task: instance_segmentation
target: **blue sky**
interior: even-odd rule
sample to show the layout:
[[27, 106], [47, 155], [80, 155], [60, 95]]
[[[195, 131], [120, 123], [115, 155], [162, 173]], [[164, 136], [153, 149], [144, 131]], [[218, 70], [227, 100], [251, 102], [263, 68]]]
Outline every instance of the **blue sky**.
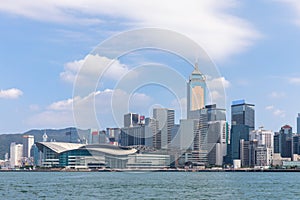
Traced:
[[[204, 1], [160, 1], [142, 2], [133, 0], [128, 2], [112, 1], [44, 1], [39, 3], [32, 1], [11, 0], [0, 4], [0, 22], [1, 26], [0, 37], [0, 103], [1, 107], [0, 118], [0, 133], [8, 133], [23, 132], [32, 128], [59, 128], [77, 125], [73, 119], [72, 103], [77, 100], [73, 98], [73, 82], [80, 67], [87, 60], [86, 56], [100, 43], [120, 32], [138, 28], [152, 27], [172, 30], [187, 36], [197, 42], [207, 53], [220, 71], [221, 81], [226, 89], [226, 112], [230, 113], [231, 100], [243, 99], [256, 105], [256, 127], [261, 126], [276, 131], [284, 124], [291, 124], [296, 131], [295, 123], [297, 114], [300, 110], [300, 66], [299, 62], [300, 42], [300, 2], [296, 0], [278, 0], [242, 1], [228, 0], [220, 2], [216, 0]], [[120, 77], [127, 73], [136, 66], [149, 62], [153, 62], [172, 66], [185, 79], [192, 70], [190, 65], [174, 55], [159, 51], [144, 50], [131, 53], [119, 59], [95, 89], [96, 105], [96, 112], [101, 128], [114, 125], [112, 116], [109, 114], [110, 98]], [[164, 88], [152, 85], [137, 89], [129, 103], [130, 111], [150, 115], [150, 110], [156, 105], [178, 108], [179, 104], [170, 91], [164, 93]], [[96, 62], [108, 62], [107, 58], [100, 54]], [[85, 113], [84, 102], [79, 111]], [[86, 127], [95, 125], [87, 122]], [[183, 104], [185, 99], [179, 99]]]

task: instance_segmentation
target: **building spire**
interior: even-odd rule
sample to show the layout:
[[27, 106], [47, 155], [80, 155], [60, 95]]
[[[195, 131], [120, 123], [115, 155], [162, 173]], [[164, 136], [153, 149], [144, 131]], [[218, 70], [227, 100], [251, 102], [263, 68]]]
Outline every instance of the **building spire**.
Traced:
[[192, 74], [202, 75], [202, 74], [199, 69], [198, 62], [199, 61], [196, 61], [194, 66], [194, 70], [193, 70]]

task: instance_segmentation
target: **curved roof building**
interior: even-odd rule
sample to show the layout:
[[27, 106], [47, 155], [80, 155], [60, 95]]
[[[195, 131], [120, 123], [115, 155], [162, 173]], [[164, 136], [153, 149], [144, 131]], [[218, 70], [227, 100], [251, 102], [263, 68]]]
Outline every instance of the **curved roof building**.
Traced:
[[120, 168], [125, 168], [129, 155], [136, 154], [137, 150], [133, 148], [128, 148], [111, 145], [103, 144], [94, 144], [90, 145], [73, 143], [55, 142], [39, 142], [35, 144], [42, 153], [42, 166], [47, 167], [58, 167], [81, 168], [97, 168], [101, 167]]

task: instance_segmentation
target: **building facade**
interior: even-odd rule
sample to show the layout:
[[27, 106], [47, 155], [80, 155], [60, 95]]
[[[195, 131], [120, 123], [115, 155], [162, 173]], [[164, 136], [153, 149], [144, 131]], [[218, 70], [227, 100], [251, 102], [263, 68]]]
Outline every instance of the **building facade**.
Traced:
[[13, 168], [17, 168], [22, 166], [23, 149], [23, 145], [21, 144], [17, 144], [13, 142], [12, 144], [11, 142], [10, 149], [10, 167]]
[[131, 148], [119, 147], [114, 145], [100, 144], [96, 144], [90, 145], [70, 143], [54, 142], [40, 142], [35, 143], [42, 154], [41, 166], [46, 167], [73, 168], [71, 169], [98, 169], [102, 168], [119, 169], [161, 169], [165, 168], [170, 167], [170, 156], [151, 153], [137, 153], [137, 150], [135, 148]]
[[292, 154], [293, 148], [292, 149], [293, 141], [293, 136], [292, 127], [288, 125], [284, 125], [286, 126], [281, 127], [280, 131], [274, 135], [274, 153], [279, 153], [282, 158], [292, 158]]
[[190, 119], [190, 111], [200, 110], [201, 109], [205, 107], [206, 103], [206, 79], [204, 75], [199, 71], [198, 64], [195, 64], [194, 70], [190, 76], [189, 78], [189, 82], [187, 84], [187, 118]]
[[124, 117], [124, 127], [131, 127], [136, 126], [140, 123], [140, 119], [139, 114], [133, 113], [127, 113], [129, 114], [125, 114]]
[[139, 126], [121, 128], [121, 136], [120, 145], [123, 146], [136, 146], [140, 145], [144, 146], [153, 147], [153, 133], [151, 127], [143, 125], [139, 125]]
[[227, 160], [232, 164], [234, 159], [239, 159], [241, 158], [240, 149], [241, 151], [240, 143], [241, 145], [240, 140], [245, 140], [243, 141], [246, 145], [248, 140], [249, 142], [249, 132], [255, 129], [255, 111], [254, 106], [255, 105], [246, 103], [245, 100], [239, 100], [237, 101], [233, 101], [231, 107], [231, 130], [230, 143], [230, 147], [229, 152], [230, 150], [230, 156]]
[[297, 134], [300, 134], [300, 113], [298, 113], [297, 122]]
[[163, 149], [168, 149], [171, 141], [171, 133], [173, 126], [174, 128], [175, 120], [175, 112], [173, 109], [161, 108], [154, 108], [153, 111], [153, 117], [156, 121], [157, 120], [158, 125], [157, 130], [160, 137], [160, 141], [161, 145], [160, 148]]
[[33, 156], [31, 153], [32, 146], [34, 145], [34, 136], [32, 135], [24, 135], [23, 138], [23, 156], [29, 158]]

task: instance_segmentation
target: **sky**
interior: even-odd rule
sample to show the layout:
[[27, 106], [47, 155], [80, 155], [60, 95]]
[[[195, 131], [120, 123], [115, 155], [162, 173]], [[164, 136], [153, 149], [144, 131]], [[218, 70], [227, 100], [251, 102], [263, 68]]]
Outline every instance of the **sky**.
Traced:
[[[75, 126], [82, 128], [96, 128], [103, 129], [121, 125], [117, 118], [122, 118], [121, 113], [112, 111], [112, 106], [125, 105], [124, 109], [131, 112], [136, 112], [150, 117], [153, 106], [174, 108], [177, 114], [176, 121], [185, 117], [185, 107], [186, 101], [184, 92], [176, 91], [175, 84], [181, 89], [193, 69], [191, 59], [187, 62], [182, 56], [159, 49], [138, 49], [127, 52], [119, 57], [111, 57], [107, 54], [96, 53], [100, 46], [111, 41], [126, 32], [146, 28], [155, 28], [174, 32], [174, 35], [160, 37], [160, 43], [172, 46], [172, 41], [178, 45], [185, 45], [174, 39], [177, 33], [197, 43], [205, 52], [218, 73], [216, 77], [207, 76], [212, 99], [211, 103], [216, 103], [220, 107], [225, 107], [230, 122], [230, 105], [233, 100], [244, 99], [249, 103], [255, 104], [256, 114], [256, 128], [263, 125], [265, 129], [277, 131], [285, 124], [291, 125], [296, 131], [296, 118], [300, 110], [300, 65], [299, 61], [300, 47], [300, 2], [296, 0], [268, 0], [244, 1], [228, 0], [150, 1], [131, 0], [127, 1], [78, 0], [68, 1], [33, 1], [12, 0], [0, 3], [0, 133], [13, 133], [24, 132], [31, 129], [60, 128]], [[138, 44], [139, 40], [132, 39], [122, 39], [115, 47]], [[129, 83], [139, 84], [129, 92], [124, 91], [124, 81]], [[195, 53], [194, 60], [199, 62], [199, 69], [203, 72], [207, 71], [202, 61]], [[101, 66], [112, 63], [100, 77]], [[89, 88], [94, 90], [85, 90], [85, 95], [77, 93], [79, 89]], [[154, 79], [151, 85], [147, 78], [144, 73], [149, 73], [149, 77]], [[177, 84], [167, 82], [169, 79]], [[166, 70], [162, 74], [158, 70]], [[89, 66], [83, 71], [84, 66]], [[225, 88], [225, 93], [220, 93]]]

